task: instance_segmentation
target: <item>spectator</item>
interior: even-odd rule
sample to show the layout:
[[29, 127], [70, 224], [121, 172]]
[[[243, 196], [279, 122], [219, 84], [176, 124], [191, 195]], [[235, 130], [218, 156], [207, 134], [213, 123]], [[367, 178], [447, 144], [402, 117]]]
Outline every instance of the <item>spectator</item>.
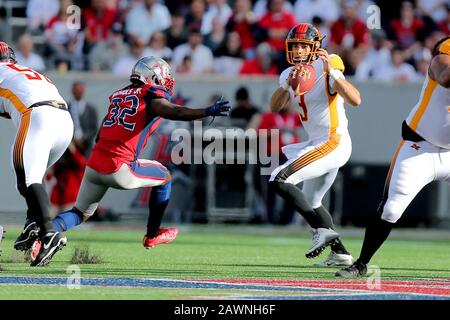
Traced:
[[304, 23], [311, 23], [314, 16], [315, 17], [319, 17], [328, 25], [335, 21], [339, 18], [339, 8], [337, 4], [336, 0], [296, 0], [294, 6], [294, 10], [295, 16], [297, 21]]
[[332, 32], [329, 51], [338, 53], [345, 56], [345, 52], [352, 49], [356, 49], [367, 44], [368, 32], [364, 21], [360, 20], [357, 15], [357, 4], [356, 0], [345, 0], [343, 4], [343, 9], [341, 17], [336, 21], [335, 21], [331, 27]]
[[387, 81], [406, 82], [419, 80], [420, 78], [413, 66], [405, 62], [404, 51], [399, 47], [395, 47], [391, 52], [391, 64], [382, 68], [374, 74], [374, 79]]
[[143, 55], [148, 56], [153, 56], [167, 60], [171, 60], [172, 56], [172, 50], [168, 47], [166, 45], [166, 38], [164, 33], [160, 31], [155, 31], [152, 35], [150, 39], [149, 46], [144, 50], [145, 54]]
[[207, 34], [204, 38], [204, 44], [211, 49], [212, 52], [215, 53], [215, 51], [225, 43], [225, 39], [226, 35], [225, 25], [222, 20], [219, 16], [215, 16], [213, 19], [211, 32]]
[[112, 71], [114, 75], [129, 76], [130, 72], [137, 61], [138, 60], [145, 56], [144, 45], [140, 42], [132, 42], [130, 45], [129, 52], [128, 54], [120, 58], [113, 67]]
[[38, 71], [45, 71], [45, 65], [44, 61], [41, 56], [34, 52], [33, 51], [33, 41], [30, 35], [25, 33], [25, 34], [21, 35], [18, 41], [18, 50], [16, 54], [16, 58], [19, 64]]
[[117, 22], [112, 25], [110, 32], [110, 35], [107, 40], [99, 42], [92, 50], [89, 55], [89, 59], [91, 70], [96, 71], [111, 71], [113, 67], [119, 59], [127, 54], [128, 49], [123, 40], [122, 27], [120, 23]]
[[414, 55], [415, 67], [417, 71], [418, 75], [422, 82], [426, 77], [428, 73], [428, 69], [432, 58], [432, 55], [429, 49], [425, 48], [424, 48], [420, 50]]
[[290, 29], [296, 25], [296, 21], [294, 15], [290, 12], [283, 9], [283, 6], [285, 2], [284, 0], [269, 0], [267, 4], [269, 9], [267, 13], [259, 20], [259, 26], [267, 31], [267, 42], [273, 49], [277, 53], [281, 53], [284, 57], [285, 46], [285, 42], [286, 36]]
[[331, 31], [330, 29], [320, 17], [314, 16], [312, 19], [312, 25], [318, 29], [322, 37], [322, 43], [321, 47], [326, 48], [328, 45], [330, 39]]
[[144, 45], [148, 44], [152, 34], [158, 31], [162, 31], [170, 27], [171, 21], [170, 13], [166, 6], [157, 2], [157, 0], [145, 0], [145, 3], [133, 9], [128, 13], [126, 23], [126, 32], [131, 41]]
[[[257, 0], [254, 5], [253, 8], [253, 12], [256, 17], [257, 20], [261, 19], [267, 12], [268, 10], [268, 2], [271, 0]], [[294, 12], [294, 9], [292, 5], [289, 1], [284, 1], [283, 6], [283, 10], [286, 11], [290, 12]]]
[[430, 17], [435, 23], [439, 23], [443, 21], [447, 18], [447, 5], [450, 3], [446, 0], [417, 0], [417, 6], [419, 10], [419, 11], [422, 15]]
[[116, 10], [108, 7], [106, 0], [92, 0], [90, 5], [83, 10], [83, 14], [85, 25], [85, 52], [89, 53], [90, 51], [98, 42], [107, 40], [109, 35], [109, 31], [116, 19]]
[[256, 50], [256, 58], [249, 60], [245, 60], [240, 71], [240, 75], [278, 75], [278, 70], [277, 66], [273, 62], [272, 53], [273, 53], [272, 49], [270, 45], [264, 42], [259, 45]]
[[205, 0], [192, 0], [189, 13], [187, 14], [186, 21], [186, 26], [188, 30], [192, 29], [193, 28], [201, 28], [204, 14], [205, 14], [206, 5], [205, 4]]
[[[368, 10], [370, 6], [376, 5], [374, 1], [370, 0], [357, 0], [357, 14], [359, 19], [363, 21], [367, 21], [369, 14]], [[371, 14], [374, 12], [370, 11], [370, 15]]]
[[55, 182], [50, 192], [51, 212], [52, 217], [56, 216], [59, 212], [62, 212], [72, 208], [77, 198], [78, 192], [80, 187], [86, 164], [86, 159], [82, 152], [77, 148], [77, 144], [73, 141], [60, 159], [50, 169], [50, 174], [45, 178], [54, 178]]
[[234, 107], [230, 113], [230, 117], [233, 121], [234, 124], [243, 127], [244, 129], [249, 125], [250, 121], [255, 114], [259, 113], [259, 109], [257, 107], [253, 106], [250, 100], [248, 91], [245, 87], [241, 87], [236, 91], [235, 98], [236, 102]]
[[182, 63], [184, 58], [189, 55], [191, 58], [192, 65], [191, 72], [193, 74], [203, 74], [212, 72], [213, 62], [213, 55], [210, 49], [201, 43], [203, 39], [200, 29], [194, 27], [190, 30], [187, 43], [178, 46], [174, 49], [172, 62], [175, 69]]
[[34, 33], [39, 33], [45, 29], [49, 22], [51, 18], [57, 15], [59, 10], [60, 5], [58, 0], [29, 0], [27, 4], [26, 12], [27, 20], [27, 24], [29, 32]]
[[215, 55], [213, 68], [214, 72], [220, 74], [236, 76], [238, 75], [243, 63], [243, 56], [239, 34], [236, 32], [231, 32], [227, 34], [225, 44], [216, 51]]
[[190, 55], [185, 55], [181, 63], [176, 68], [176, 72], [179, 74], [189, 74], [193, 73], [192, 68], [192, 59]]
[[81, 82], [74, 82], [72, 86], [72, 92], [73, 98], [68, 105], [70, 113], [74, 123], [74, 139], [80, 150], [86, 157], [88, 157], [92, 148], [97, 131], [98, 124], [98, 117], [96, 108], [85, 100], [85, 84]]
[[187, 39], [188, 32], [185, 27], [185, 17], [178, 11], [171, 15], [171, 26], [164, 31], [167, 41], [167, 46], [171, 49], [173, 49], [179, 45], [185, 43]]
[[446, 14], [445, 19], [438, 24], [439, 29], [445, 34], [447, 35], [450, 34], [450, 6], [449, 4], [446, 8]]
[[418, 40], [416, 36], [424, 26], [423, 20], [415, 16], [414, 8], [412, 3], [408, 1], [403, 1], [401, 7], [400, 14], [400, 18], [395, 19], [390, 22], [390, 28], [392, 32], [391, 38], [395, 40], [398, 45], [403, 49], [406, 49], [413, 45]]
[[378, 30], [374, 30], [372, 33], [372, 45], [369, 49], [362, 62], [357, 66], [355, 77], [359, 80], [366, 80], [374, 76], [377, 71], [378, 70], [389, 67], [391, 63], [391, 56], [390, 51], [392, 44], [387, 40], [387, 36], [383, 29]]
[[73, 4], [72, 0], [60, 0], [60, 8], [58, 14], [52, 18], [50, 20], [45, 31], [45, 36], [47, 41], [46, 52], [46, 56], [51, 57], [52, 63], [59, 67], [63, 65], [69, 68], [81, 69], [83, 67], [82, 62], [82, 51], [84, 38], [83, 33], [78, 30], [71, 28], [70, 27], [67, 22], [69, 16], [66, 9]]
[[201, 31], [203, 35], [211, 33], [213, 28], [214, 18], [218, 17], [224, 26], [228, 21], [232, 13], [232, 11], [226, 0], [211, 0], [208, 9], [204, 15], [202, 20]]
[[[300, 132], [302, 124], [298, 114], [292, 111], [291, 101], [289, 98], [285, 106], [280, 112], [265, 112], [261, 115], [256, 115], [252, 121], [252, 125], [257, 127], [259, 135], [263, 129], [267, 130], [268, 136], [264, 146], [265, 150], [264, 153], [272, 157], [277, 156], [280, 164], [285, 163], [287, 159], [281, 149], [286, 145], [300, 142]], [[283, 206], [281, 212], [277, 215], [276, 208], [276, 204], [277, 196], [269, 182], [270, 175], [260, 175], [261, 191], [266, 207], [266, 221], [271, 224], [288, 224], [292, 222], [295, 210], [287, 202], [283, 201]], [[271, 145], [271, 136], [274, 134], [273, 129], [277, 129], [278, 140], [276, 145]]]
[[258, 28], [256, 16], [254, 14], [251, 9], [251, 0], [236, 0], [233, 10], [233, 13], [228, 22], [226, 26], [227, 33], [234, 31], [238, 33], [240, 37], [241, 44], [244, 55], [246, 59], [253, 59], [255, 56], [255, 46], [256, 48], [255, 34]]

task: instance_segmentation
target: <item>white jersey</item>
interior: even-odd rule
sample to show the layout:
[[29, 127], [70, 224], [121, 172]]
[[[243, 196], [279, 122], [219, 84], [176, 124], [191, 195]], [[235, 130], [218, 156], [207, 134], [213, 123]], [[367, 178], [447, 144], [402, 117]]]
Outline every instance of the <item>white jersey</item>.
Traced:
[[17, 64], [5, 63], [0, 63], [0, 113], [8, 113], [17, 127], [19, 126], [22, 115], [29, 107], [38, 102], [54, 100], [52, 101], [65, 102], [50, 79], [31, 69]]
[[418, 134], [426, 140], [436, 146], [447, 149], [450, 149], [450, 90], [441, 86], [427, 75], [422, 88], [419, 101], [412, 110], [406, 120], [407, 124]]
[[[329, 86], [327, 82], [328, 78], [324, 73], [322, 60], [318, 59], [312, 63], [316, 73], [316, 82], [313, 88], [305, 94], [300, 96], [295, 96], [294, 91], [289, 87], [291, 99], [299, 109], [299, 115], [302, 121], [302, 124], [309, 137], [309, 140], [313, 143], [329, 140], [337, 134], [348, 134], [347, 126], [348, 122], [345, 114], [344, 105], [344, 99], [336, 93], [331, 94]], [[344, 66], [340, 57], [332, 53], [332, 67], [344, 71]], [[284, 70], [279, 77], [280, 86], [285, 83], [293, 66]]]

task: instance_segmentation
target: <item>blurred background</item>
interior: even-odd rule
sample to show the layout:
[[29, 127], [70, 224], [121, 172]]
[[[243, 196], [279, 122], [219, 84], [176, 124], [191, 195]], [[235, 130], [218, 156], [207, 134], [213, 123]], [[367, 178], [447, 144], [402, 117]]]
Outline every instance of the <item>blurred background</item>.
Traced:
[[[298, 215], [268, 188], [268, 176], [260, 176], [261, 165], [248, 163], [258, 155], [249, 147], [215, 155], [217, 163], [226, 158], [240, 160], [242, 164], [189, 164], [173, 165], [170, 152], [177, 142], [171, 140], [171, 133], [180, 127], [192, 132], [191, 150], [203, 151], [209, 143], [202, 135], [207, 128], [214, 128], [223, 133], [227, 128], [256, 129], [280, 128], [279, 146], [304, 140], [305, 136], [298, 116], [299, 106], [288, 106], [282, 114], [272, 114], [268, 109], [270, 96], [278, 86], [278, 76], [286, 67], [284, 40], [290, 28], [301, 22], [313, 23], [325, 37], [322, 45], [331, 53], [340, 54], [346, 66], [345, 75], [360, 89], [363, 101], [359, 109], [346, 108], [353, 145], [353, 152], [349, 162], [342, 168], [326, 200], [337, 224], [364, 226], [368, 217], [376, 212], [391, 159], [400, 138], [401, 124], [416, 102], [431, 58], [431, 50], [437, 41], [450, 33], [450, 0], [389, 1], [385, 0], [234, 0], [165, 0], [0, 0], [0, 39], [13, 46], [19, 63], [48, 75], [54, 82], [68, 103], [75, 126], [75, 140], [60, 161], [48, 171], [46, 181], [54, 214], [73, 206], [97, 129], [108, 108], [108, 97], [111, 92], [126, 85], [132, 66], [141, 57], [151, 55], [161, 57], [171, 63], [176, 79], [174, 102], [184, 105], [203, 107], [222, 95], [234, 104], [230, 118], [203, 121], [203, 133], [193, 132], [194, 123], [164, 121], [140, 157], [158, 160], [170, 169], [174, 178], [173, 195], [164, 219], [176, 223], [241, 223], [287, 225], [304, 223]], [[418, 226], [450, 228], [450, 189], [444, 182], [427, 185], [411, 204], [399, 222], [399, 226], [412, 227]], [[10, 164], [10, 147], [16, 132], [11, 122], [3, 120], [0, 125], [0, 223], [20, 223], [24, 221], [25, 203], [15, 189], [15, 179]], [[109, 190], [95, 216], [97, 221], [145, 221], [150, 189], [129, 191]], [[242, 132], [232, 140], [250, 146], [253, 138]]]

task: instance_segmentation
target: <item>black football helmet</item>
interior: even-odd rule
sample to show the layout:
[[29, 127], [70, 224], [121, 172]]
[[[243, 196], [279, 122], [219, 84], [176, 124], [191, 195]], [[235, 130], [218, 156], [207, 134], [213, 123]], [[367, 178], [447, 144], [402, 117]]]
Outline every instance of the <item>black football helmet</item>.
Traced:
[[[294, 65], [299, 62], [304, 63], [310, 63], [317, 59], [316, 52], [321, 47], [323, 38], [318, 30], [314, 25], [307, 23], [301, 23], [292, 28], [289, 32], [285, 41], [286, 45], [286, 50], [287, 60], [289, 63]], [[293, 44], [300, 43], [308, 44], [311, 49], [308, 54], [300, 56], [300, 61], [294, 61], [294, 57], [298, 53], [293, 51]]]
[[0, 62], [4, 62], [17, 63], [16, 57], [14, 51], [6, 42], [0, 41]]

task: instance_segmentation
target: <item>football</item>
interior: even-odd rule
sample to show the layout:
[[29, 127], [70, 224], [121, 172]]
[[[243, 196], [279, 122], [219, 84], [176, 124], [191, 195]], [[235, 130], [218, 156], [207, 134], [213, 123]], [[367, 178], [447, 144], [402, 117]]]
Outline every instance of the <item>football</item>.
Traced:
[[313, 87], [316, 81], [316, 76], [315, 69], [311, 65], [307, 64], [302, 64], [298, 67], [294, 67], [297, 68], [292, 77], [291, 86], [296, 95], [302, 95], [310, 91]]

